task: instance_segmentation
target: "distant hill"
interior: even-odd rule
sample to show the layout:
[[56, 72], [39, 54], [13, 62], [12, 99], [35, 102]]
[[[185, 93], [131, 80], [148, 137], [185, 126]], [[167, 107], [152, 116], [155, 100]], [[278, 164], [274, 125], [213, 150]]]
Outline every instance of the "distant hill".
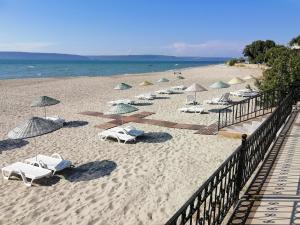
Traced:
[[96, 61], [150, 61], [220, 61], [224, 61], [230, 58], [218, 57], [178, 57], [174, 56], [156, 55], [124, 55], [102, 56], [85, 56], [69, 54], [49, 53], [42, 53], [20, 52], [0, 52], [0, 60], [46, 60], [69, 61], [87, 61], [91, 60]]
[[115, 55], [113, 56], [88, 56], [90, 59], [95, 60], [99, 60], [103, 61], [110, 60], [131, 61], [224, 61], [229, 59], [229, 57], [225, 58], [226, 57], [178, 57], [174, 56], [156, 55]]
[[22, 52], [0, 52], [0, 61], [1, 59], [4, 60], [91, 60], [87, 57], [78, 55], [67, 54], [49, 53], [40, 53]]

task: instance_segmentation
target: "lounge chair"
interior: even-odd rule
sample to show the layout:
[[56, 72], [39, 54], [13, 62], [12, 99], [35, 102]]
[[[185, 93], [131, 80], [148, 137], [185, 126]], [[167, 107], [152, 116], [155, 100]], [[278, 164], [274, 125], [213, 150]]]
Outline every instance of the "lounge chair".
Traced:
[[26, 163], [48, 169], [52, 171], [53, 173], [53, 175], [57, 172], [67, 168], [71, 167], [72, 165], [71, 161], [63, 159], [63, 158], [60, 154], [56, 153], [55, 153], [50, 156], [42, 155], [40, 154], [36, 156], [25, 160]]
[[2, 168], [2, 174], [4, 178], [4, 179], [9, 180], [9, 178], [13, 175], [20, 175], [23, 181], [26, 186], [31, 186], [34, 180], [40, 179], [42, 178], [51, 176], [52, 173], [51, 170], [39, 167], [24, 163], [20, 162], [17, 162]]
[[219, 98], [214, 98], [211, 100], [209, 100], [203, 101], [208, 104], [225, 105], [229, 104], [233, 101], [230, 98], [230, 93], [226, 93], [224, 94]]
[[188, 107], [185, 107], [177, 109], [181, 112], [190, 113], [202, 113], [204, 112], [204, 108], [197, 106], [192, 106]]
[[116, 127], [109, 129], [105, 130], [102, 132], [98, 133], [98, 135], [101, 140], [105, 140], [110, 137], [110, 138], [114, 138], [117, 139], [118, 142], [121, 143], [121, 141], [124, 141], [124, 144], [131, 141], [135, 142], [137, 137], [143, 134], [142, 132], [142, 134], [137, 130], [129, 129], [131, 128], [126, 129], [122, 127]]
[[113, 105], [122, 104], [120, 103], [127, 104], [132, 104], [130, 105], [135, 104], [135, 101], [128, 99], [119, 99], [121, 100], [117, 100], [108, 102], [108, 104]]
[[163, 89], [156, 91], [156, 93], [161, 94], [173, 94], [178, 93], [176, 91], [169, 89]]
[[186, 102], [187, 105], [196, 105], [197, 103], [194, 95], [187, 95]]
[[126, 133], [132, 136], [138, 137], [144, 135], [144, 131], [143, 130], [139, 130], [132, 126], [118, 126], [120, 127], [115, 127], [110, 129], [118, 132], [120, 131], [124, 131], [122, 132]]
[[170, 89], [178, 91], [182, 91], [186, 89], [187, 87], [183, 85], [178, 85], [180, 86], [175, 86], [170, 88]]
[[66, 120], [58, 116], [53, 116], [51, 117], [46, 117], [45, 119], [54, 121], [55, 122], [61, 125], [62, 127], [64, 125], [65, 121]]
[[135, 97], [138, 98], [140, 100], [154, 100], [156, 96], [157, 95], [150, 93], [146, 93], [148, 94], [142, 94]]
[[252, 97], [258, 95], [258, 92], [256, 90], [248, 89], [241, 89], [243, 90], [239, 90], [234, 92], [230, 92], [231, 95], [241, 97]]

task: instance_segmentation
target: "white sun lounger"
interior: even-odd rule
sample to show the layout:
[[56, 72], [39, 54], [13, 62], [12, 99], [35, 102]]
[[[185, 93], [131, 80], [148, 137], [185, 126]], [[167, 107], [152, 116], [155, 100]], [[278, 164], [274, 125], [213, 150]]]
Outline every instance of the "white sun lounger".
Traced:
[[117, 139], [118, 142], [121, 143], [121, 141], [124, 141], [124, 144], [131, 141], [135, 142], [136, 140], [136, 136], [134, 136], [131, 134], [129, 134], [125, 129], [115, 128], [117, 127], [109, 129], [103, 131], [97, 134], [101, 140], [107, 140], [108, 137]]
[[144, 135], [144, 131], [143, 130], [139, 130], [132, 126], [124, 126], [119, 127], [115, 127], [110, 129], [117, 132], [123, 131], [123, 132], [128, 134], [132, 136], [138, 137]]
[[63, 159], [63, 158], [60, 154], [56, 153], [55, 153], [50, 156], [43, 155], [39, 154], [36, 156], [25, 160], [26, 163], [48, 169], [52, 171], [53, 171], [53, 175], [57, 172], [70, 167], [72, 166], [72, 162], [68, 160]]
[[138, 98], [140, 100], [154, 100], [156, 96], [157, 95], [153, 94], [149, 93], [150, 94], [142, 94], [135, 97]]
[[232, 102], [230, 98], [229, 99], [230, 93], [226, 93], [224, 94], [219, 98], [212, 98], [214, 99], [204, 101], [204, 103], [211, 104], [222, 105], [226, 105], [231, 103]]
[[156, 91], [156, 93], [161, 94], [173, 94], [178, 93], [176, 91], [169, 89], [164, 89]]
[[132, 100], [128, 99], [119, 99], [121, 100], [117, 100], [108, 102], [108, 104], [113, 105], [122, 104], [120, 103], [127, 104], [132, 104], [136, 103]]
[[241, 97], [252, 97], [258, 95], [258, 92], [254, 90], [246, 89], [241, 89], [243, 90], [239, 90], [234, 92], [230, 92], [231, 95]]
[[190, 113], [202, 113], [204, 112], [204, 108], [197, 106], [193, 106], [189, 107], [185, 107], [177, 109], [181, 112]]
[[52, 173], [51, 170], [46, 169], [28, 164], [20, 162], [17, 162], [3, 168], [2, 169], [2, 174], [4, 178], [4, 179], [9, 180], [9, 178], [13, 175], [20, 175], [23, 181], [26, 186], [31, 186], [34, 180], [40, 179], [46, 177], [51, 176]]
[[186, 89], [187, 87], [183, 85], [181, 85], [177, 86], [171, 87], [172, 90], [178, 91], [182, 91]]

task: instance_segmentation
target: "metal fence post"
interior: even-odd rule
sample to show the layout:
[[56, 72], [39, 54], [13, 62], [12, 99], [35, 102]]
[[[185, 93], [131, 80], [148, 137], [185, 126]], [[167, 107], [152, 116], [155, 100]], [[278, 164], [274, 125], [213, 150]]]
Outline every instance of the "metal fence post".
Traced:
[[245, 160], [246, 148], [247, 134], [243, 134], [242, 136], [242, 140], [241, 151], [240, 153], [238, 166], [237, 171], [236, 183], [235, 204], [236, 204], [239, 199], [239, 194], [242, 189], [244, 176], [243, 177], [243, 173], [245, 168]]

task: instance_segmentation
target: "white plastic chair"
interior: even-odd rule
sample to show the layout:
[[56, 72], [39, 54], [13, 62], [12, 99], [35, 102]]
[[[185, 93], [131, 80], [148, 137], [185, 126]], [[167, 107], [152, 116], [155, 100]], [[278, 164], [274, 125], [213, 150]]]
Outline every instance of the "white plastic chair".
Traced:
[[32, 165], [36, 165], [50, 170], [53, 171], [53, 175], [57, 172], [63, 170], [72, 166], [72, 162], [68, 160], [65, 160], [60, 154], [56, 153], [55, 153], [50, 156], [39, 154], [36, 156], [31, 158], [25, 159], [25, 162], [30, 164]]
[[33, 181], [42, 178], [51, 176], [52, 172], [51, 170], [39, 167], [24, 163], [20, 162], [17, 162], [2, 168], [2, 174], [4, 178], [4, 179], [9, 180], [9, 178], [13, 175], [20, 175], [23, 181], [26, 186], [32, 186]]

